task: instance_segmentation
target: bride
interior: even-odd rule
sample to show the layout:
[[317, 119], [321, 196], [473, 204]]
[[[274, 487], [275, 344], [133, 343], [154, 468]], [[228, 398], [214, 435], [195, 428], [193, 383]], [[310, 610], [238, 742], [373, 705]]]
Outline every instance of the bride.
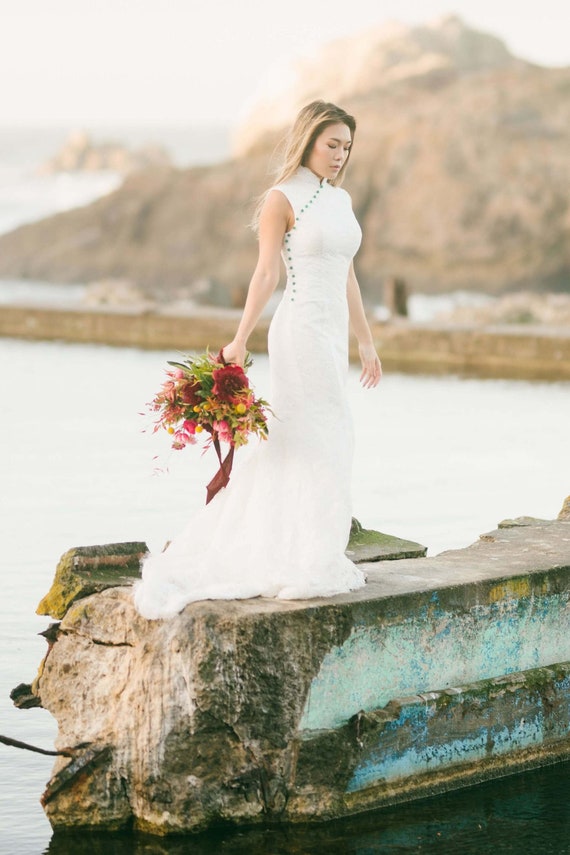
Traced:
[[346, 393], [349, 319], [358, 341], [362, 370], [360, 380], [366, 389], [378, 385], [382, 371], [365, 315], [352, 260], [361, 242], [361, 231], [352, 211], [350, 196], [340, 187], [353, 145], [356, 120], [335, 104], [314, 100], [299, 112], [288, 139], [284, 160], [277, 182], [262, 197], [256, 216], [259, 239], [259, 256], [235, 338], [222, 349], [225, 360], [243, 366], [248, 338], [279, 281], [281, 258], [288, 273], [285, 290], [271, 323], [268, 339], [271, 383], [269, 437], [236, 465], [230, 484], [200, 511], [162, 553], [149, 555], [143, 562], [142, 579], [134, 588], [137, 611], [151, 620], [175, 615], [189, 602], [207, 599], [249, 598], [258, 596], [296, 599], [329, 596], [363, 587], [366, 576], [345, 556], [351, 521], [350, 486], [353, 434]]

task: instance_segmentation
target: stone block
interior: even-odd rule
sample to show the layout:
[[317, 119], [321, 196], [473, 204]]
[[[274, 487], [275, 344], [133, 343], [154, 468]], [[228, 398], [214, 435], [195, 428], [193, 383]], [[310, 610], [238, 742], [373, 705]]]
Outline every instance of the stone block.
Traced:
[[50, 591], [43, 597], [37, 608], [37, 614], [48, 615], [57, 619], [63, 618], [72, 603], [77, 600], [102, 591], [106, 588], [130, 584], [140, 576], [140, 561], [148, 549], [144, 542], [128, 542], [94, 546], [75, 547], [67, 551], [60, 559]]

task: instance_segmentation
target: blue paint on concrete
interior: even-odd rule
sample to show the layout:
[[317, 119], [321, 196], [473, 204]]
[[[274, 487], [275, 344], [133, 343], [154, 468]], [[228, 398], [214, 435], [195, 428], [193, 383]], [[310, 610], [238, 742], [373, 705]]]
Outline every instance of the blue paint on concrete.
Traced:
[[347, 788], [349, 794], [380, 783], [409, 778], [441, 767], [450, 765], [461, 760], [462, 762], [480, 760], [486, 755], [486, 734], [483, 730], [479, 736], [454, 740], [444, 745], [427, 745], [422, 748], [412, 747], [405, 752], [380, 759], [369, 758], [355, 769]]
[[[534, 715], [517, 717], [510, 724], [503, 722], [492, 724], [492, 714], [489, 708], [474, 716], [471, 730], [466, 723], [466, 732], [459, 735], [450, 731], [449, 738], [435, 738], [430, 726], [430, 718], [447, 716], [446, 708], [438, 710], [436, 702], [422, 703], [420, 699], [410, 699], [409, 703], [401, 708], [399, 716], [380, 729], [374, 745], [368, 749], [354, 770], [345, 791], [352, 793], [380, 784], [418, 777], [435, 770], [468, 764], [494, 756], [502, 756], [544, 743], [547, 729], [546, 718], [540, 697], [536, 696], [537, 709]], [[514, 690], [510, 696], [515, 714], [517, 704], [524, 706], [529, 696], [529, 691], [523, 684], [519, 694]], [[466, 703], [460, 694], [455, 696], [452, 706]], [[399, 738], [394, 741], [393, 734], [399, 731]]]
[[337, 728], [360, 710], [369, 711], [383, 707], [392, 699], [471, 683], [570, 659], [570, 596], [567, 592], [502, 598], [499, 591], [496, 602], [478, 604], [467, 610], [443, 610], [435, 591], [426, 607], [406, 613], [355, 628], [343, 644], [330, 650], [311, 684], [300, 725], [300, 730], [311, 731]]

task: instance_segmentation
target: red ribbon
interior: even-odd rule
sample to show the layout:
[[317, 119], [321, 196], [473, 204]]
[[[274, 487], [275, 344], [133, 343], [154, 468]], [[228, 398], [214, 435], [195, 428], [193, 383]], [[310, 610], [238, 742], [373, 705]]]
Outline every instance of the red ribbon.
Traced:
[[[234, 451], [234, 446], [231, 447], [226, 457], [222, 460], [220, 443], [217, 436], [213, 439], [213, 443], [219, 462], [220, 466], [218, 471], [206, 487], [207, 493], [206, 504], [208, 504], [221, 489], [227, 486], [229, 481], [233, 463]], [[224, 365], [228, 364], [224, 358], [222, 347], [217, 356], [217, 361]]]
[[207, 486], [207, 495], [206, 504], [208, 504], [220, 490], [228, 484], [232, 467], [234, 454], [234, 447], [232, 446], [224, 460], [222, 460], [220, 445], [219, 440], [215, 437], [213, 444], [219, 460], [220, 466], [218, 471]]

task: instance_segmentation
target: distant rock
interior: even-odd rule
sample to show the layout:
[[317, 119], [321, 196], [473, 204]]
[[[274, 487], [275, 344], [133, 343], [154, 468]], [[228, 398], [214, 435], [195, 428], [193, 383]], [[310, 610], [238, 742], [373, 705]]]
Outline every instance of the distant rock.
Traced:
[[[86, 207], [65, 212], [0, 236], [0, 276], [67, 282], [85, 282], [108, 278], [126, 278], [160, 300], [185, 291], [191, 299], [198, 293], [220, 305], [241, 306], [257, 258], [256, 240], [248, 225], [258, 195], [274, 181], [269, 172], [275, 147], [299, 105], [317, 96], [338, 101], [357, 116], [358, 126], [346, 183], [365, 236], [355, 265], [367, 301], [380, 303], [386, 279], [400, 276], [412, 292], [478, 291], [493, 294], [516, 290], [570, 290], [570, 210], [567, 189], [570, 185], [570, 68], [543, 68], [513, 57], [498, 38], [469, 28], [455, 15], [423, 27], [396, 25], [326, 46], [320, 55], [300, 68], [296, 85], [254, 111], [237, 136], [235, 159], [220, 164], [182, 170], [160, 167], [130, 174], [120, 189]], [[331, 58], [342, 56], [346, 73], [330, 72]]]
[[129, 279], [102, 279], [88, 284], [83, 299], [83, 305], [98, 307], [102, 306], [141, 307], [149, 308], [154, 305], [145, 296]]
[[170, 158], [164, 147], [149, 144], [137, 150], [132, 150], [118, 142], [94, 143], [86, 131], [79, 130], [72, 133], [60, 151], [40, 167], [39, 172], [43, 174], [51, 174], [64, 171], [97, 171], [108, 170], [124, 174], [155, 166], [171, 166]]

